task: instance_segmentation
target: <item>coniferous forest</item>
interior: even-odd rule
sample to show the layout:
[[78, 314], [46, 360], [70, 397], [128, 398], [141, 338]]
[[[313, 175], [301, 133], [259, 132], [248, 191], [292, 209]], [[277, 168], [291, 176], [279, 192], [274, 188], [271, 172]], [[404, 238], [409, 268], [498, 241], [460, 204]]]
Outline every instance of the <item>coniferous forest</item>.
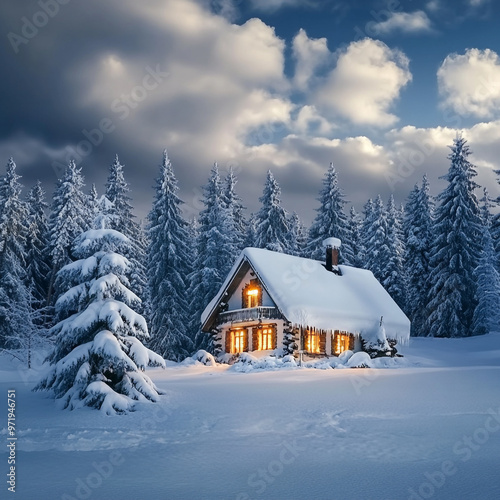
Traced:
[[[162, 358], [179, 361], [201, 349], [212, 350], [211, 339], [200, 331], [200, 314], [218, 290], [242, 248], [252, 246], [322, 260], [321, 242], [332, 235], [342, 239], [340, 263], [370, 269], [411, 320], [413, 336], [460, 337], [484, 334], [500, 326], [500, 214], [495, 210], [500, 200], [491, 200], [485, 189], [479, 200], [475, 166], [470, 161], [471, 150], [465, 139], [459, 136], [450, 147], [446, 188], [434, 198], [426, 177], [410, 191], [404, 206], [396, 206], [393, 197], [368, 199], [361, 214], [348, 207], [334, 164], [330, 164], [319, 193], [315, 219], [307, 229], [296, 213], [290, 213], [282, 206], [280, 186], [269, 171], [262, 191], [260, 211], [248, 215], [237, 191], [237, 178], [233, 170], [223, 179], [215, 163], [203, 188], [202, 209], [197, 220], [185, 220], [175, 172], [165, 150], [159, 169], [151, 210], [143, 225], [134, 216], [130, 188], [118, 155], [111, 165], [103, 195], [86, 185], [82, 171], [73, 160], [57, 183], [50, 205], [39, 182], [26, 193], [11, 157], [0, 180], [0, 347], [29, 364], [32, 351], [41, 347], [57, 343], [52, 362], [65, 365], [64, 371], [52, 373], [40, 384], [64, 395], [74, 356], [85, 359], [84, 368], [71, 375], [75, 392], [90, 394], [85, 404], [102, 406], [107, 394], [97, 382], [89, 392], [85, 382], [95, 370], [106, 370], [107, 358], [113, 357], [137, 375], [110, 374], [126, 396], [139, 393], [151, 400], [158, 394], [152, 382], [136, 370], [148, 364], [162, 365]], [[66, 396], [69, 407], [80, 399], [73, 392]], [[127, 408], [127, 400], [117, 403]]]

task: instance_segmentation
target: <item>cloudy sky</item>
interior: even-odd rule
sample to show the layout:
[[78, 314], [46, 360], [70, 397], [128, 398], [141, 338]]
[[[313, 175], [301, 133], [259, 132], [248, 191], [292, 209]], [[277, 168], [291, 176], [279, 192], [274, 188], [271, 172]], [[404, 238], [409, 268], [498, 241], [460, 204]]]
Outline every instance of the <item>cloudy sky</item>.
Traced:
[[0, 159], [4, 164], [13, 155], [26, 187], [41, 178], [49, 193], [67, 161], [74, 157], [84, 170], [88, 189], [94, 181], [100, 191], [110, 163], [118, 152], [133, 190], [134, 203], [141, 217], [149, 210], [153, 194], [152, 188], [164, 147], [168, 149], [186, 204], [186, 215], [193, 216], [199, 208], [200, 186], [205, 183], [214, 160], [224, 174], [231, 165], [239, 175], [239, 191], [250, 212], [257, 209], [267, 169], [271, 169], [281, 186], [285, 208], [297, 211], [306, 222], [311, 222], [322, 177], [332, 160], [348, 198], [359, 210], [369, 197], [394, 195], [400, 203], [426, 172], [435, 195], [444, 185], [438, 178], [448, 170], [447, 147], [460, 130], [470, 142], [480, 184], [488, 187], [492, 196], [500, 195], [493, 169], [500, 168], [500, 41], [498, 34], [499, 4], [493, 0], [145, 0], [141, 2], [130, 0], [28, 0], [21, 2], [3, 2], [0, 28], [4, 40], [0, 47], [1, 68]]

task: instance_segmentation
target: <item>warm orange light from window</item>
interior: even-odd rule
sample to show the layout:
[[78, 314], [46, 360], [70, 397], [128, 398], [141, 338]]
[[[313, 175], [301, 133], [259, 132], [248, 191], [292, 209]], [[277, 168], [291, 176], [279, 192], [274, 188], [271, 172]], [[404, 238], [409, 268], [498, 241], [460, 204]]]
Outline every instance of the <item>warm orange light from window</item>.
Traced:
[[320, 353], [319, 338], [319, 334], [317, 334], [313, 332], [307, 332], [306, 341], [306, 351], [310, 353]]
[[266, 350], [273, 349], [272, 340], [273, 329], [271, 328], [265, 328], [261, 330], [259, 330], [258, 341], [258, 350]]
[[340, 354], [345, 351], [349, 349], [349, 337], [351, 337], [347, 334], [335, 333], [335, 354]]
[[246, 295], [247, 293], [247, 302], [246, 307], [251, 308], [257, 307], [259, 304], [259, 289], [255, 288], [247, 290]]
[[236, 331], [232, 331], [230, 332], [231, 336], [231, 353], [238, 353], [243, 352], [244, 348], [245, 332], [244, 330], [240, 330]]

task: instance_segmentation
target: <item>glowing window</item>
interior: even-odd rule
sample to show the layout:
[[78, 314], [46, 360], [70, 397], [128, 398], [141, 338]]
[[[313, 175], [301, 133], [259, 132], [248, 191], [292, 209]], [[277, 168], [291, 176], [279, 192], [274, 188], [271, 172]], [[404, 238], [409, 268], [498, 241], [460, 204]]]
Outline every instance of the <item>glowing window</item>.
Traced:
[[273, 343], [273, 336], [274, 330], [271, 326], [266, 328], [259, 329], [258, 338], [258, 350], [269, 350], [274, 348]]
[[334, 335], [333, 344], [333, 350], [334, 354], [338, 355], [350, 348], [351, 334], [336, 331]]
[[314, 353], [312, 354], [320, 353], [320, 336], [319, 332], [311, 331], [307, 330], [306, 332], [305, 345], [305, 350], [309, 353]]
[[231, 339], [231, 353], [239, 353], [244, 351], [245, 347], [245, 330], [232, 330], [234, 331], [230, 331]]
[[249, 308], [257, 307], [259, 304], [259, 289], [255, 288], [251, 288], [253, 289], [248, 289], [246, 292], [246, 307]]

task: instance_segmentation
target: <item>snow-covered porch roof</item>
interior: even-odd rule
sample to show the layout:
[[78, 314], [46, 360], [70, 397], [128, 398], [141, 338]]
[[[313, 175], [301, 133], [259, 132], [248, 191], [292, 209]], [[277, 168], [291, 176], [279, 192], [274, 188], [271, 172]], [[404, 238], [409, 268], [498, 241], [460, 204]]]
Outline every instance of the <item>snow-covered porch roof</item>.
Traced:
[[339, 266], [341, 276], [326, 270], [321, 262], [262, 249], [247, 248], [243, 250], [218, 293], [206, 308], [201, 317], [203, 329], [208, 331], [214, 323], [220, 302], [227, 291], [243, 277], [245, 268], [251, 267], [283, 315], [294, 325], [313, 327], [324, 330], [344, 330], [354, 333], [364, 333], [369, 335], [378, 328], [382, 316], [387, 337], [395, 339], [400, 343], [408, 342], [410, 330], [410, 321], [370, 271], [346, 266]]

